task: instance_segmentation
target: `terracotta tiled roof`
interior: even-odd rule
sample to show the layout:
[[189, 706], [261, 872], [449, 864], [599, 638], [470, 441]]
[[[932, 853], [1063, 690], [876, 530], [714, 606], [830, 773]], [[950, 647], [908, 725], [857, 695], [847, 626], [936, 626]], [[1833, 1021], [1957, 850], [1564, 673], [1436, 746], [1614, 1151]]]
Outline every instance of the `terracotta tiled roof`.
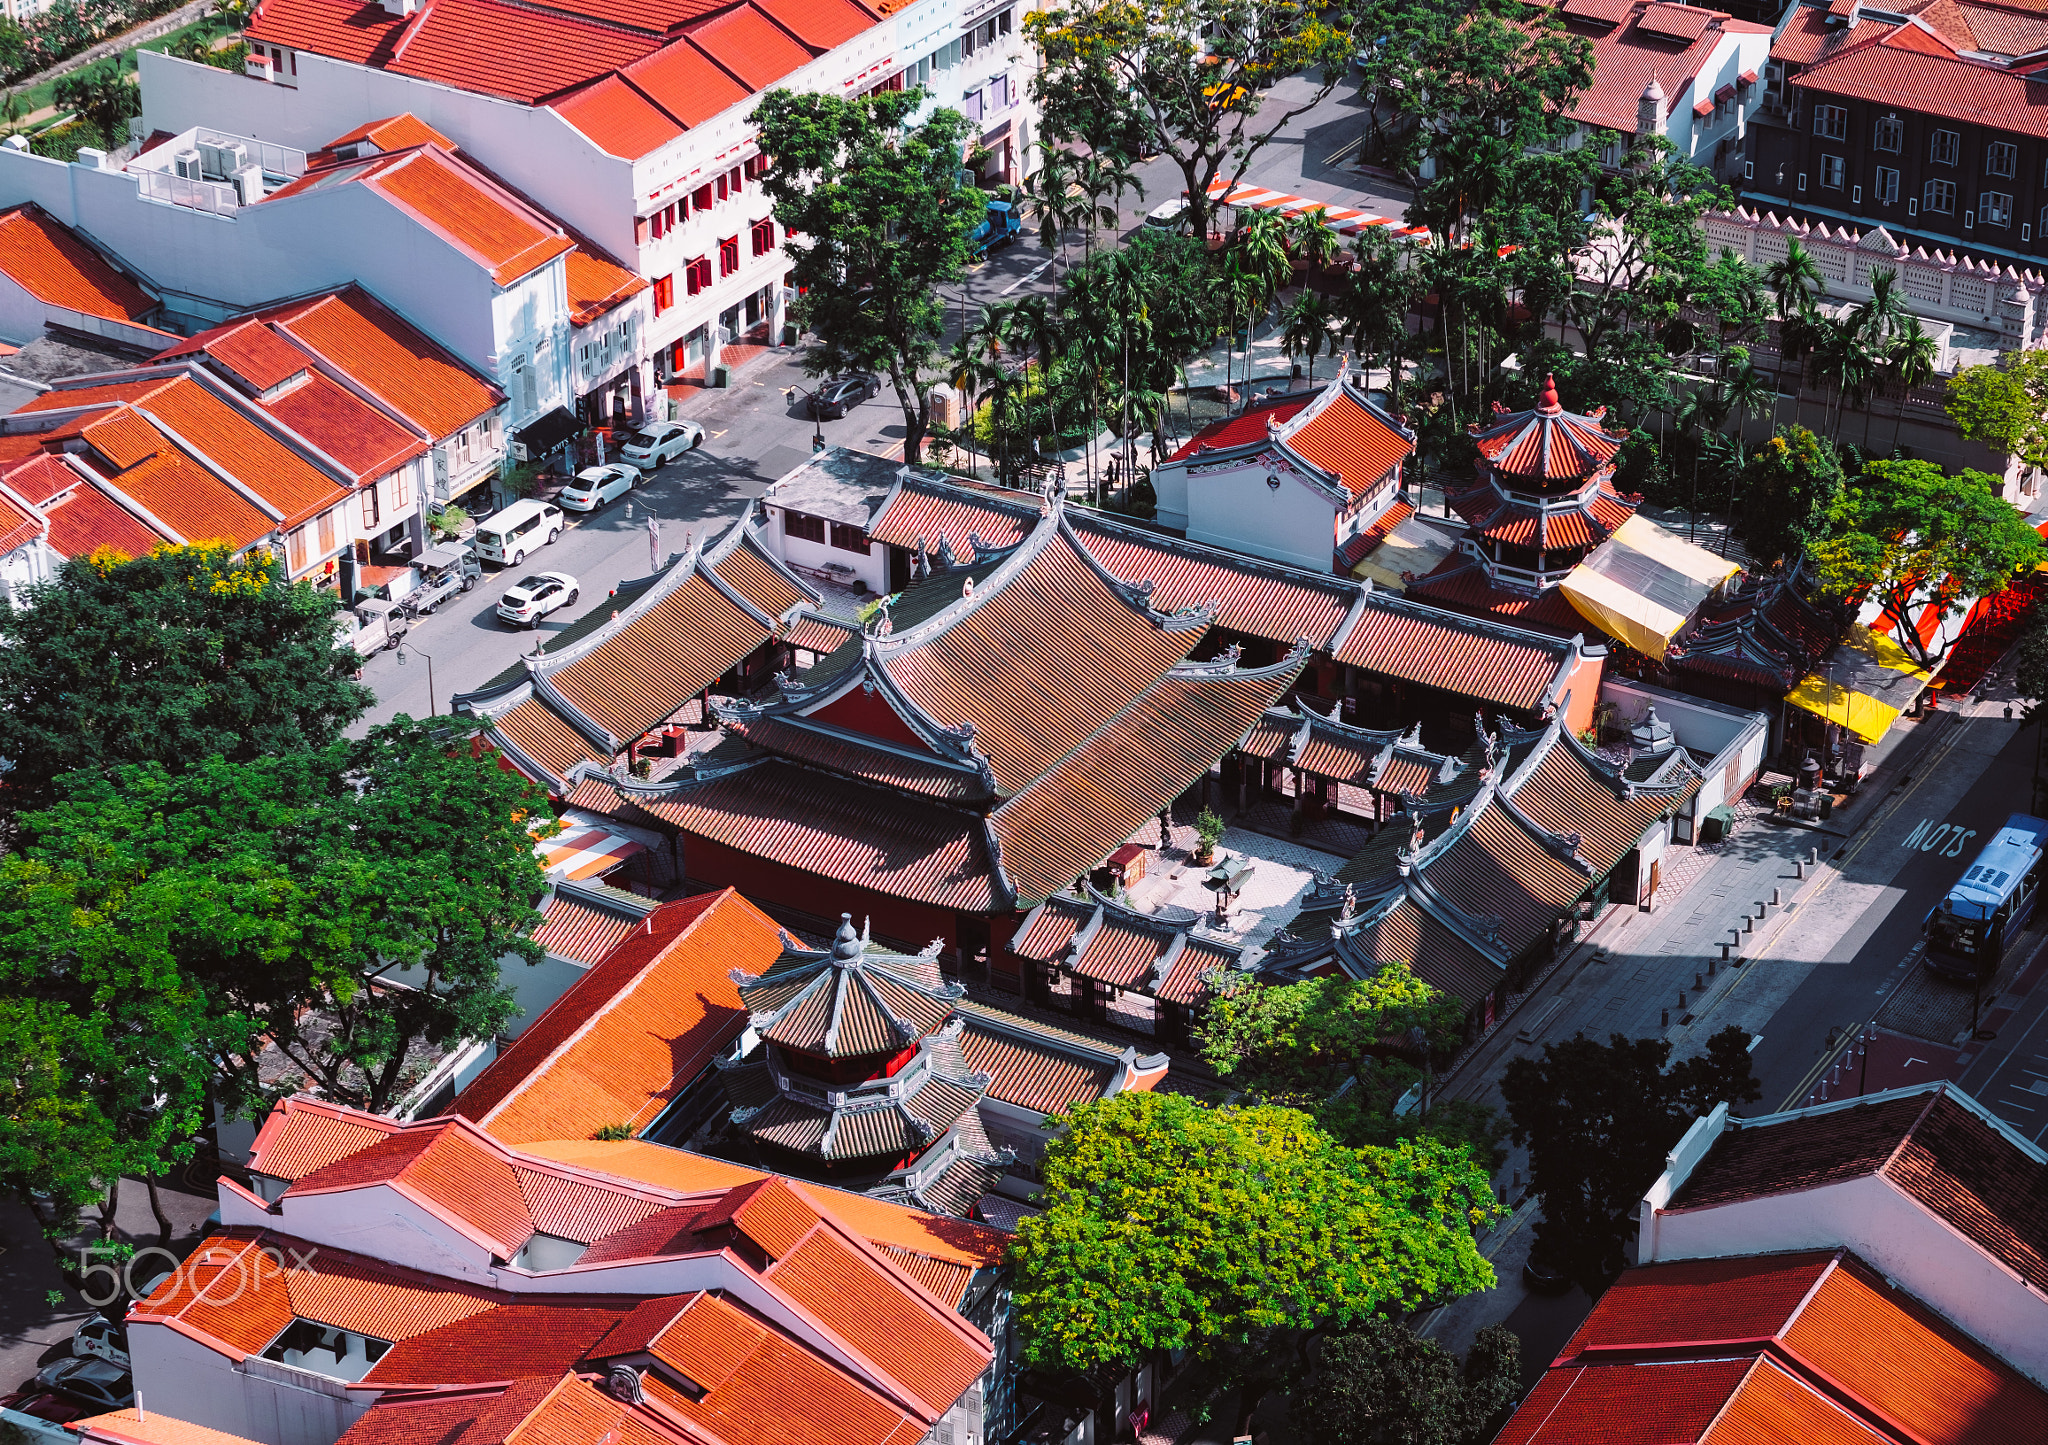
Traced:
[[[1550, 1376], [1564, 1386], [1534, 1390], [1499, 1439], [1532, 1445], [1597, 1438], [1603, 1441], [1909, 1440], [1927, 1445], [1991, 1445], [2016, 1438], [2048, 1437], [2048, 1394], [1843, 1251], [1663, 1263], [1624, 1272], [1559, 1356]], [[1783, 1422], [1788, 1414], [1820, 1423], [1823, 1435], [1752, 1435], [1753, 1422]], [[1650, 1431], [1642, 1426], [1681, 1399], [1688, 1404], [1684, 1419], [1666, 1418]], [[1658, 1369], [1726, 1370], [1721, 1376], [1659, 1376]], [[1758, 1385], [1765, 1397], [1721, 1415]], [[1792, 1403], [1796, 1390], [1814, 1397], [1803, 1405]], [[1642, 1413], [1630, 1416], [1630, 1395]]]
[[[979, 817], [901, 793], [773, 759], [699, 784], [667, 790], [634, 789], [626, 805], [686, 831], [805, 872], [937, 906], [982, 912], [1000, 908]], [[611, 812], [622, 807], [619, 791], [609, 783], [589, 779], [571, 795], [576, 806]]]
[[1830, 23], [1828, 5], [1799, 4], [1773, 40], [1771, 59], [1797, 66], [1811, 64], [1852, 43], [1860, 43], [1888, 32], [1894, 26], [1865, 15], [1853, 31], [1845, 25]]
[[878, 1246], [881, 1253], [893, 1264], [946, 1306], [957, 1309], [975, 1272], [971, 1266], [936, 1259], [891, 1246]]
[[9, 443], [29, 443], [24, 456], [0, 458], [0, 479], [12, 493], [33, 506], [39, 507], [56, 497], [80, 487], [84, 479], [83, 473], [66, 464], [61, 455], [32, 449], [40, 439], [31, 435], [0, 436], [0, 448]]
[[1588, 125], [1632, 135], [1636, 130], [1639, 99], [1653, 78], [1657, 80], [1674, 110], [1703, 66], [1729, 33], [1769, 34], [1769, 27], [1753, 26], [1714, 11], [1666, 3], [1638, 4], [1617, 24], [1566, 8], [1573, 34], [1591, 39], [1595, 80], [1574, 102], [1567, 115]]
[[1853, 1107], [1738, 1124], [1718, 1140], [1673, 1199], [1671, 1208], [1688, 1209], [1787, 1192], [1879, 1173], [1926, 1210], [2038, 1288], [2048, 1289], [2048, 1167], [2023, 1154], [1973, 1111], [1937, 1089]]
[[1338, 550], [1337, 559], [1339, 570], [1348, 571], [1373, 551], [1395, 528], [1416, 515], [1415, 507], [1404, 498], [1396, 497], [1380, 514], [1370, 526], [1350, 539]]
[[749, 97], [746, 87], [693, 44], [670, 44], [623, 68], [619, 81], [650, 100], [683, 128], [698, 126]]
[[1216, 626], [1240, 634], [1268, 639], [1285, 647], [1304, 637], [1317, 649], [1326, 649], [1349, 613], [1359, 590], [1355, 583], [1164, 536], [1093, 514], [1073, 516], [1074, 531], [1089, 551], [1112, 574], [1129, 583], [1153, 582], [1152, 603], [1165, 611], [1213, 604]]
[[[1107, 583], [1058, 524], [1048, 519], [1033, 543], [1039, 550], [1004, 579], [993, 579], [944, 624], [901, 634], [905, 643], [884, 653], [882, 666], [913, 703], [946, 727], [973, 724], [975, 745], [988, 758], [1000, 791], [1012, 795], [1041, 776], [1109, 717], [1129, 706], [1187, 653], [1200, 632], [1168, 630]], [[949, 586], [943, 576], [927, 586]], [[1060, 643], [1070, 638], [1079, 652]]]
[[961, 1050], [971, 1068], [990, 1075], [989, 1095], [997, 1100], [1039, 1113], [1053, 1114], [1074, 1103], [1101, 1098], [1122, 1070], [1114, 1055], [1105, 1050], [1095, 1057], [1050, 1038], [1033, 1038], [1027, 1033], [991, 1022], [971, 1010], [960, 1040]]
[[636, 930], [644, 931], [648, 915], [656, 909], [653, 901], [629, 894], [611, 897], [617, 890], [567, 883], [559, 884], [543, 910], [545, 921], [532, 936], [550, 954], [594, 965], [606, 957], [615, 946]]
[[508, 1301], [507, 1295], [458, 1280], [436, 1276], [267, 1231], [224, 1230], [208, 1238], [148, 1300], [130, 1307], [129, 1321], [178, 1322], [240, 1355], [262, 1352], [295, 1317], [396, 1343]]
[[244, 320], [220, 327], [206, 334], [204, 341], [197, 339], [172, 348], [164, 354], [169, 357], [203, 350], [258, 392], [278, 385], [308, 370], [308, 356], [258, 321]]
[[1427, 604], [1371, 593], [1357, 621], [1335, 649], [1336, 659], [1367, 671], [1420, 684], [1524, 712], [1535, 711], [1550, 695], [1575, 654], [1569, 644], [1541, 634], [1470, 620]]
[[737, 544], [718, 559], [712, 569], [718, 577], [760, 611], [778, 619], [795, 607], [812, 603], [816, 596], [804, 588], [779, 560], [755, 545], [752, 533], [743, 530]]
[[288, 528], [338, 503], [347, 493], [335, 479], [313, 466], [262, 427], [187, 375], [170, 381], [149, 395], [143, 406], [186, 445], [195, 448], [284, 514], [279, 525]]
[[1280, 431], [1283, 446], [1335, 477], [1356, 497], [1378, 485], [1415, 450], [1416, 441], [1395, 428], [1394, 422], [1349, 385], [1335, 382], [1308, 411]]
[[72, 1423], [70, 1427], [88, 1440], [114, 1445], [254, 1445], [245, 1438], [177, 1419], [159, 1412], [151, 1416], [145, 1409], [132, 1407], [85, 1418]]
[[815, 55], [752, 3], [744, 3], [724, 12], [693, 24], [687, 32], [693, 41], [708, 52], [753, 91], [765, 90], [783, 77], [808, 64]]
[[493, 731], [527, 758], [540, 765], [555, 779], [564, 779], [576, 763], [588, 761], [607, 767], [613, 758], [609, 750], [593, 744], [585, 734], [569, 724], [538, 697], [530, 697], [492, 719]]
[[0, 496], [0, 557], [44, 534], [45, 526], [43, 519], [23, 506], [4, 496]]
[[0, 210], [0, 271], [39, 302], [89, 315], [138, 325], [154, 311], [157, 303], [132, 280], [37, 205], [26, 203]]
[[509, 1259], [521, 1249], [534, 1232], [534, 1225], [521, 1193], [516, 1172], [500, 1151], [472, 1135], [467, 1127], [451, 1122], [395, 1134], [343, 1159], [301, 1176], [288, 1187], [286, 1195], [298, 1197], [377, 1184], [393, 1187], [420, 1205], [440, 1214], [473, 1239], [488, 1246], [497, 1257]]
[[222, 541], [238, 549], [269, 535], [279, 525], [208, 470], [167, 442], [156, 453], [113, 476], [105, 490], [131, 502], [175, 531], [178, 540], [186, 542]]
[[1677, 782], [1662, 786], [1624, 786], [1607, 766], [1585, 752], [1577, 738], [1560, 729], [1535, 763], [1516, 773], [1511, 794], [1516, 809], [1555, 834], [1571, 834], [1579, 840], [1578, 852], [1599, 875], [1610, 871], [1654, 823], [1679, 807], [1698, 789], [1698, 775], [1686, 770]]
[[547, 261], [573, 249], [573, 242], [544, 218], [534, 214], [435, 147], [422, 147], [396, 162], [365, 174], [363, 183], [423, 218], [443, 237], [482, 264], [500, 285], [508, 285], [534, 271]]
[[1526, 628], [1547, 630], [1565, 636], [1583, 634], [1588, 624], [1557, 587], [1528, 591], [1495, 584], [1480, 561], [1461, 551], [1446, 558], [1433, 573], [1409, 582], [1405, 595], [1454, 610]]
[[47, 509], [50, 522], [50, 545], [64, 558], [83, 556], [103, 546], [132, 557], [146, 555], [155, 546], [172, 540], [159, 534], [101, 491], [89, 485], [81, 485]]
[[1097, 727], [1056, 766], [991, 814], [990, 827], [1000, 842], [1002, 867], [1020, 900], [1036, 901], [1072, 884], [1207, 772], [1293, 684], [1306, 660], [1304, 652], [1275, 667], [1234, 673], [1171, 672]]
[[1169, 462], [1184, 461], [1203, 451], [1220, 451], [1263, 440], [1267, 437], [1270, 428], [1283, 424], [1305, 409], [1314, 398], [1310, 396], [1300, 396], [1250, 408], [1238, 414], [1207, 424], [1169, 458]]
[[2044, 82], [1994, 65], [1963, 58], [1921, 27], [1909, 23], [1869, 43], [1853, 45], [1811, 65], [1790, 80], [1793, 86], [1823, 95], [1846, 97], [1897, 106], [1994, 130], [2048, 138], [2048, 108], [2041, 99]]
[[292, 1181], [360, 1151], [397, 1130], [397, 1123], [299, 1096], [282, 1100], [267, 1116], [250, 1149], [249, 1170]]
[[427, 444], [324, 375], [315, 374], [282, 396], [263, 404], [263, 408], [362, 482], [375, 481], [430, 449]]
[[1473, 434], [1483, 464], [1497, 477], [1538, 489], [1553, 481], [1590, 478], [1611, 462], [1625, 438], [1608, 431], [1601, 425], [1601, 414], [1582, 415], [1563, 411], [1553, 383], [1548, 383], [1538, 407], [1527, 411], [1502, 414]]
[[749, 744], [802, 762], [837, 771], [855, 773], [869, 781], [886, 784], [926, 796], [955, 801], [988, 797], [988, 790], [976, 773], [935, 760], [927, 762], [900, 752], [873, 747], [863, 740], [843, 733], [774, 716], [736, 717], [725, 724], [728, 731]]
[[781, 951], [779, 931], [772, 920], [728, 889], [664, 905], [547, 1009], [459, 1095], [451, 1109], [509, 1144], [531, 1139], [588, 1136], [608, 1124], [643, 1126], [709, 1065], [712, 1055], [745, 1027], [739, 995], [727, 974], [735, 967], [764, 966]]
[[917, 1289], [906, 1289], [883, 1273], [880, 1257], [833, 1228], [813, 1230], [792, 1252], [771, 1264], [766, 1277], [909, 1393], [927, 1419], [935, 1420], [949, 1408], [987, 1366], [989, 1353], [985, 1338], [965, 1321]]
[[887, 503], [869, 522], [870, 539], [908, 549], [921, 544], [934, 555], [944, 539], [958, 560], [965, 561], [973, 547], [970, 538], [977, 535], [988, 548], [1000, 550], [1020, 544], [1038, 523], [1039, 508], [1026, 498], [997, 496], [929, 480], [914, 474], [904, 478]]
[[[684, 134], [684, 127], [671, 115], [618, 75], [612, 75], [551, 102], [549, 106], [600, 150], [609, 155], [630, 160], [653, 152]], [[685, 54], [726, 84], [732, 81], [684, 46], [675, 46], [648, 59], [653, 60], [668, 52]]]
[[868, 8], [851, 0], [753, 0], [754, 5], [808, 46], [820, 51], [834, 48], [870, 28], [875, 18]]
[[1177, 1003], [1188, 1003], [1204, 994], [1206, 976], [1219, 970], [1236, 971], [1243, 951], [1225, 942], [1191, 934], [1190, 927], [1131, 910], [1090, 889], [1086, 898], [1061, 893], [1048, 898], [1025, 920], [1011, 942], [1011, 951], [1020, 958], [1063, 966], [1073, 973]]
[[930, 1033], [949, 1017], [962, 988], [945, 980], [935, 959], [868, 947], [853, 927], [850, 916], [843, 916], [837, 936], [828, 951], [805, 948], [785, 939], [780, 954], [758, 971], [747, 971], [738, 993], [764, 1039], [797, 1051], [833, 1058], [896, 1053]]
[[570, 1369], [629, 1312], [626, 1304], [589, 1305], [580, 1303], [518, 1302], [497, 1306], [401, 1341], [372, 1367], [364, 1382], [389, 1388], [410, 1385], [433, 1387], [478, 1384], [540, 1376], [555, 1378]]

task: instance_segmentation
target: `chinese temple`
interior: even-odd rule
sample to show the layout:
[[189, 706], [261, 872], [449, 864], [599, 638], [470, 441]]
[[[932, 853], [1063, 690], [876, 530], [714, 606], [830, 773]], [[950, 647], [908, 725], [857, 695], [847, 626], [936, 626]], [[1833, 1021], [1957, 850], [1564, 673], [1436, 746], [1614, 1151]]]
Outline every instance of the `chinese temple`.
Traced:
[[1565, 411], [1553, 378], [1547, 378], [1535, 408], [1510, 413], [1496, 403], [1494, 421], [1472, 428], [1477, 457], [1472, 484], [1446, 494], [1446, 503], [1468, 523], [1458, 551], [1407, 587], [1408, 595], [1469, 613], [1560, 633], [1580, 633], [1588, 624], [1655, 660], [1738, 568], [1637, 515], [1642, 498], [1616, 490], [1613, 463], [1627, 436], [1604, 427], [1605, 407], [1584, 415]]
[[762, 1165], [810, 1178], [860, 1187], [943, 1213], [966, 1215], [997, 1189], [1019, 1155], [1035, 1160], [1043, 1141], [1042, 1120], [1057, 1109], [1131, 1089], [1150, 1089], [1165, 1075], [1168, 1059], [1088, 1040], [964, 1001], [964, 988], [941, 971], [936, 943], [914, 956], [878, 946], [844, 915], [828, 949], [808, 949], [785, 935], [782, 955], [759, 974], [732, 973], [762, 1047], [718, 1066], [737, 1130], [748, 1139]]

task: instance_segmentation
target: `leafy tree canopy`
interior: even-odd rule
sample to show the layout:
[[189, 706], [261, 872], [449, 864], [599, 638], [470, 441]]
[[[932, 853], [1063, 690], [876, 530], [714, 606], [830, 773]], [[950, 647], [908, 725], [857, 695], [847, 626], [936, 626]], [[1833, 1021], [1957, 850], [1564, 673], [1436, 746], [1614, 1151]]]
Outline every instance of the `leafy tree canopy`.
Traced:
[[1408, 1030], [1422, 1027], [1433, 1050], [1451, 1047], [1459, 1037], [1464, 1011], [1458, 1002], [1430, 986], [1405, 964], [1395, 962], [1368, 979], [1319, 978], [1288, 985], [1244, 985], [1216, 995], [1207, 1003], [1196, 1037], [1205, 1062], [1232, 1085], [1269, 1098], [1282, 1095], [1310, 1098], [1323, 1096], [1375, 1054], [1412, 1050]]
[[152, 762], [62, 780], [54, 806], [22, 818], [23, 844], [5, 924], [15, 932], [8, 955], [28, 962], [7, 978], [7, 995], [77, 1007], [79, 979], [99, 977], [176, 1000], [183, 1013], [163, 1023], [204, 1037], [220, 1071], [215, 1090], [226, 1107], [254, 1112], [296, 1081], [267, 1086], [258, 1071], [266, 1042], [328, 1097], [375, 1111], [388, 1108], [416, 1078], [419, 1048], [492, 1034], [514, 1011], [499, 963], [509, 953], [537, 963], [542, 951], [527, 937], [543, 882], [524, 820], [540, 800], [520, 777], [448, 740], [461, 734], [400, 718], [360, 739], [236, 765], [216, 757], [181, 775]]
[[1075, 1107], [1044, 1156], [1042, 1213], [1022, 1223], [1013, 1248], [1018, 1318], [1026, 1358], [1035, 1365], [1085, 1371], [1126, 1364], [1155, 1349], [1203, 1350], [1216, 1388], [1243, 1386], [1242, 1413], [1289, 1370], [1287, 1341], [1300, 1345], [1320, 1329], [1353, 1325], [1384, 1309], [1405, 1309], [1491, 1285], [1492, 1270], [1476, 1249], [1472, 1232], [1498, 1212], [1484, 1172], [1463, 1149], [1423, 1139], [1387, 1149], [1345, 1149], [1299, 1112], [1272, 1106], [1209, 1108], [1185, 1096], [1132, 1092]]
[[335, 644], [333, 600], [308, 586], [287, 581], [282, 563], [263, 551], [235, 559], [224, 545], [161, 548], [148, 557], [129, 559], [107, 550], [66, 562], [52, 582], [32, 587], [22, 605], [0, 603], [0, 754], [13, 762], [6, 782], [31, 804], [47, 798], [54, 777], [73, 770], [102, 771], [126, 763], [155, 762], [174, 772], [217, 754], [231, 763], [330, 743], [368, 707], [372, 694], [351, 679], [361, 661]]
[[1803, 426], [1785, 426], [1746, 459], [1740, 481], [1742, 500], [1738, 529], [1750, 554], [1764, 565], [1798, 557], [1827, 532], [1829, 516], [1847, 484], [1834, 446]]
[[1709, 1038], [1705, 1052], [1666, 1068], [1672, 1045], [1663, 1039], [1629, 1039], [1616, 1033], [1606, 1045], [1580, 1035], [1545, 1047], [1541, 1059], [1525, 1057], [1510, 1061], [1501, 1084], [1516, 1142], [1528, 1144], [1532, 1189], [1542, 1198], [1544, 1218], [1537, 1226], [1537, 1244], [1590, 1295], [1597, 1296], [1624, 1268], [1623, 1233], [1643, 1194], [1662, 1171], [1664, 1158], [1694, 1120], [1722, 1101], [1737, 1105], [1761, 1097], [1751, 1070], [1747, 1035], [1732, 1026]]
[[117, 57], [111, 63], [77, 71], [58, 80], [53, 94], [58, 105], [75, 111], [93, 127], [107, 148], [118, 148], [127, 142], [127, 119], [141, 112], [140, 90], [124, 70], [121, 58]]
[[[1054, 146], [1081, 139], [1094, 151], [1134, 157], [1162, 153], [1181, 170], [1194, 236], [1206, 236], [1213, 207], [1208, 188], [1215, 179], [1237, 179], [1286, 123], [1319, 103], [1336, 87], [1352, 58], [1352, 20], [1346, 5], [1308, 6], [1289, 0], [1081, 0], [1036, 11], [1024, 19], [1023, 31], [1040, 52], [1042, 65], [1032, 84], [1042, 112], [1042, 136]], [[1316, 85], [1303, 99], [1269, 108], [1267, 90], [1279, 79], [1306, 71]]]
[[[1999, 479], [1971, 469], [1952, 477], [1932, 463], [1917, 459], [1870, 462], [1865, 474], [1847, 487], [1828, 512], [1827, 535], [1809, 547], [1822, 586], [1839, 596], [1868, 592], [1883, 600], [1895, 617], [1917, 617], [1926, 605], [1945, 595], [1966, 598], [2000, 591], [2017, 575], [2043, 560], [2043, 542], [2026, 517], [2000, 495]], [[1935, 659], [1912, 626], [1896, 629], [1899, 643], [1922, 662]]]
[[1475, 1445], [1490, 1438], [1493, 1418], [1519, 1394], [1519, 1338], [1501, 1325], [1481, 1330], [1461, 1370], [1457, 1358], [1434, 1341], [1417, 1336], [1405, 1323], [1378, 1317], [1323, 1342], [1316, 1373], [1295, 1399], [1291, 1417], [1304, 1422], [1315, 1445]]
[[959, 112], [941, 108], [919, 126], [910, 124], [926, 93], [914, 88], [846, 100], [822, 94], [771, 90], [749, 118], [760, 127], [761, 150], [775, 159], [762, 184], [785, 231], [792, 283], [804, 291], [796, 305], [796, 320], [819, 337], [806, 354], [806, 371], [819, 376], [858, 366], [888, 374], [906, 417], [905, 460], [918, 465], [930, 422], [928, 381], [935, 368], [945, 309], [938, 288], [958, 281], [973, 253], [968, 236], [987, 214], [984, 196], [961, 180], [961, 156], [970, 128]]
[[1966, 439], [1982, 442], [1998, 451], [2017, 456], [2029, 467], [2048, 468], [2048, 353], [2029, 350], [2006, 353], [1997, 363], [1963, 368], [1950, 380], [1945, 408]]

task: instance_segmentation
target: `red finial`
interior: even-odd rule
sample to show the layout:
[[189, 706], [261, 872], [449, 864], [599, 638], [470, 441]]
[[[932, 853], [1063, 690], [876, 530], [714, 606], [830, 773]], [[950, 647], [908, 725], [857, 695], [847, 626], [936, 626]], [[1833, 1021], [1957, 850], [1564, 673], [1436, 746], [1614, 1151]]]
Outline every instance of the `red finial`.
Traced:
[[1562, 410], [1553, 374], [1547, 375], [1544, 387], [1539, 400], [1539, 410], [1549, 413], [1556, 413]]

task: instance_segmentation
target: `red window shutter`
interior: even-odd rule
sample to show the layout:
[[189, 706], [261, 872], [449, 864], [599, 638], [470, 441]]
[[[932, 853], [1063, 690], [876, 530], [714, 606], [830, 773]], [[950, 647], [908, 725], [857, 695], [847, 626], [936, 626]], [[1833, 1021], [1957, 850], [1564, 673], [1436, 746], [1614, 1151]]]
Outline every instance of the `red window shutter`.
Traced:
[[649, 239], [650, 223], [647, 217], [636, 217], [634, 227], [636, 245], [645, 245]]

